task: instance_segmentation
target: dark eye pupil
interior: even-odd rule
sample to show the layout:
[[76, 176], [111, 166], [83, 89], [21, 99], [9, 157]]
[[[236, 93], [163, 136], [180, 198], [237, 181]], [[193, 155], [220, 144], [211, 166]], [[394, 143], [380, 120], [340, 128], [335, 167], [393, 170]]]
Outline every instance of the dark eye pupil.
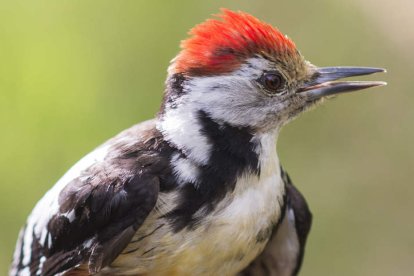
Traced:
[[280, 88], [282, 86], [283, 82], [282, 78], [280, 75], [273, 73], [269, 73], [265, 75], [264, 76], [264, 85], [267, 89], [272, 90], [276, 90]]

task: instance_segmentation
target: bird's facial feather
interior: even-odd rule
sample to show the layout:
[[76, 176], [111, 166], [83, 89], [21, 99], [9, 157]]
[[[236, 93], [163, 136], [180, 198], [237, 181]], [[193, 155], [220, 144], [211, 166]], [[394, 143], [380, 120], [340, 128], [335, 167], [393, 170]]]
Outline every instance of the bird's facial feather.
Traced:
[[[239, 69], [231, 73], [209, 76], [202, 76], [188, 77], [184, 84], [184, 93], [178, 101], [180, 106], [190, 105], [196, 110], [202, 110], [218, 122], [229, 124], [238, 127], [248, 127], [257, 132], [268, 131], [279, 127], [292, 118], [296, 116], [296, 110], [304, 107], [306, 101], [296, 94], [296, 90], [311, 77], [313, 67], [302, 59], [302, 63], [292, 63], [280, 61], [273, 61], [259, 55], [248, 59]], [[280, 77], [281, 85], [275, 89], [266, 85], [266, 78], [270, 74], [276, 74]]]
[[[299, 95], [295, 94], [296, 90], [312, 76], [312, 66], [306, 62], [297, 49], [294, 43], [277, 29], [246, 13], [222, 10], [222, 14], [218, 15], [219, 19], [211, 19], [196, 26], [190, 32], [190, 37], [182, 42], [181, 46], [182, 50], [174, 60], [168, 70], [167, 91], [164, 102], [180, 109], [206, 112], [215, 121], [238, 127], [248, 127], [254, 131], [260, 132], [272, 130], [279, 127], [292, 118], [296, 116], [296, 110], [303, 110], [305, 103]], [[173, 82], [180, 79], [178, 91]], [[163, 106], [164, 111], [169, 106]]]

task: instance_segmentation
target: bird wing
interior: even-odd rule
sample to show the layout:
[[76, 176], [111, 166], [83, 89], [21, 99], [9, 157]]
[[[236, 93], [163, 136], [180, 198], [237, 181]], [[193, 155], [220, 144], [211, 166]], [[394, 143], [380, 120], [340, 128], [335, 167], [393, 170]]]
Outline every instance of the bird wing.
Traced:
[[[148, 126], [144, 127], [144, 134], [150, 132], [149, 138], [145, 138], [142, 127], [128, 131], [111, 140], [80, 161], [81, 165], [75, 165], [45, 196], [37, 205], [33, 211], [20, 235], [11, 272], [13, 276], [27, 273], [31, 275], [53, 275], [68, 271], [81, 265], [87, 265], [90, 273], [95, 273], [113, 261], [123, 250], [156, 204], [159, 188], [159, 175], [163, 167], [163, 159], [155, 149], [154, 144], [156, 139], [153, 135], [154, 129]], [[134, 139], [131, 134], [137, 134]], [[105, 150], [105, 154], [100, 153]]]
[[238, 275], [251, 275], [258, 276], [281, 275], [297, 275], [301, 266], [307, 237], [310, 230], [312, 219], [312, 215], [307, 204], [305, 199], [300, 192], [296, 189], [287, 173], [281, 168], [281, 176], [285, 184], [286, 193], [285, 196], [285, 214], [274, 228], [271, 236], [263, 252], [245, 269]]

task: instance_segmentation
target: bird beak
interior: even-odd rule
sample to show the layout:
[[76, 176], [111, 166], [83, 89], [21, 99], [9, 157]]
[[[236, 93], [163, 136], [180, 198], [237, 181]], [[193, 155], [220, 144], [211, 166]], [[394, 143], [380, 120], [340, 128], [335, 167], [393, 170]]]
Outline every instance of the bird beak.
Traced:
[[307, 97], [310, 101], [319, 99], [323, 97], [360, 90], [372, 87], [386, 85], [386, 82], [378, 81], [335, 81], [342, 78], [373, 74], [381, 72], [386, 72], [386, 70], [381, 68], [361, 67], [323, 67], [317, 69], [312, 80], [304, 84], [297, 92]]

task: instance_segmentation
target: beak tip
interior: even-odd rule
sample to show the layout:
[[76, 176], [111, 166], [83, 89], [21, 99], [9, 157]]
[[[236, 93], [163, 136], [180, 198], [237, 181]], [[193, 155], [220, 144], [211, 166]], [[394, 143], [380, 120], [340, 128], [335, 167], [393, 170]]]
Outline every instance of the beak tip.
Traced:
[[360, 88], [355, 90], [358, 90], [364, 89], [368, 88], [386, 86], [387, 84], [387, 82], [381, 81], [350, 81], [348, 82], [342, 82], [345, 84], [355, 85], [355, 87], [359, 87]]

